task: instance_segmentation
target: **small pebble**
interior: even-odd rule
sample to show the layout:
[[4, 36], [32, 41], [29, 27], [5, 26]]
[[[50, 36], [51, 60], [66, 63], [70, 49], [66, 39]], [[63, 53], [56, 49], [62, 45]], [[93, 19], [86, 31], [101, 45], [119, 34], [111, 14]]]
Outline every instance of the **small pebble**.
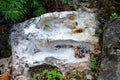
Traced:
[[87, 80], [92, 80], [92, 76], [89, 74], [86, 75]]

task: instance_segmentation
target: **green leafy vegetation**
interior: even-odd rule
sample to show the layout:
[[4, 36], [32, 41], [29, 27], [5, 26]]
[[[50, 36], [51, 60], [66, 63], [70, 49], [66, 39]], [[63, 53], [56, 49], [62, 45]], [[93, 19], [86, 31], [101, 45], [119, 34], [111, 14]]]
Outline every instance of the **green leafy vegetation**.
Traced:
[[32, 0], [33, 4], [32, 2], [31, 7], [35, 9], [35, 11], [33, 13], [34, 16], [39, 16], [45, 12], [45, 9], [39, 1], [40, 0]]
[[0, 8], [0, 12], [6, 19], [15, 20], [20, 19], [18, 18], [23, 17], [24, 14], [28, 12], [28, 10], [24, 5], [26, 1], [19, 0], [21, 1], [13, 0], [0, 0], [0, 5], [1, 3]]
[[85, 69], [84, 74], [87, 74], [90, 73], [86, 70]]
[[80, 80], [82, 77], [83, 76], [79, 73], [72, 73], [70, 74], [69, 75], [69, 80], [74, 80], [77, 76]]
[[31, 80], [42, 80], [40, 75], [36, 73], [35, 72]]
[[98, 37], [102, 37], [103, 33], [103, 29], [100, 28], [96, 30], [96, 33]]
[[7, 50], [0, 50], [0, 54], [11, 54], [12, 53], [11, 48], [10, 46], [7, 46]]
[[41, 5], [39, 0], [30, 0], [32, 1], [28, 0], [0, 0], [0, 13], [5, 17], [3, 18], [8, 19], [14, 21], [18, 20], [24, 17], [26, 13], [27, 14], [32, 8], [33, 12], [30, 13], [33, 13], [34, 16], [38, 16], [44, 13], [45, 11], [45, 10], [42, 5], [42, 3]]
[[93, 57], [91, 61], [90, 69], [91, 68], [93, 70], [95, 70], [99, 68], [99, 66], [97, 62], [99, 62], [97, 60], [99, 59], [97, 57]]
[[115, 19], [119, 16], [117, 13], [112, 13], [110, 17], [110, 19], [111, 21]]
[[64, 0], [64, 3], [68, 6], [70, 6], [72, 1], [73, 0]]
[[[56, 68], [52, 69], [54, 70], [49, 70], [45, 69], [39, 73], [34, 73], [32, 78], [30, 79], [33, 80], [64, 80], [64, 77], [60, 71], [60, 69]], [[41, 74], [40, 75], [40, 73], [41, 73]]]
[[46, 69], [46, 70], [43, 71], [43, 73], [44, 73], [46, 78], [48, 79], [46, 80], [64, 80], [64, 77], [61, 73], [59, 69], [55, 68], [55, 69], [50, 71]]

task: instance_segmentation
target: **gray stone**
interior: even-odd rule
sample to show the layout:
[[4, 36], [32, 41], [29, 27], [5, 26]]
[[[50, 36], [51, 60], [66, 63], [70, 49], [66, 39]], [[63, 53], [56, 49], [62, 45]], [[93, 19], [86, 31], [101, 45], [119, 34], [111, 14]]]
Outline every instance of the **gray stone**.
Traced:
[[103, 55], [104, 57], [102, 62], [101, 65], [99, 80], [120, 80], [120, 17], [117, 18], [117, 19], [107, 23], [105, 27], [104, 27], [103, 42]]
[[92, 75], [88, 74], [86, 76], [87, 80], [92, 80]]
[[12, 67], [11, 63], [12, 59], [11, 61], [12, 58], [10, 57], [8, 58], [4, 58], [0, 59], [0, 74], [3, 74], [7, 72], [8, 73], [10, 73], [11, 69], [11, 65]]

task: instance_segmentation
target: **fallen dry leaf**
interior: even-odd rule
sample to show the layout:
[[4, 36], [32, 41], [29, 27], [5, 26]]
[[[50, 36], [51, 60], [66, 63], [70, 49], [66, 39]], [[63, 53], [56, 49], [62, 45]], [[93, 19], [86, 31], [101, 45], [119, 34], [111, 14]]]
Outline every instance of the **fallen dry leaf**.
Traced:
[[0, 76], [0, 80], [10, 80], [10, 74], [9, 73], [5, 73], [1, 75]]

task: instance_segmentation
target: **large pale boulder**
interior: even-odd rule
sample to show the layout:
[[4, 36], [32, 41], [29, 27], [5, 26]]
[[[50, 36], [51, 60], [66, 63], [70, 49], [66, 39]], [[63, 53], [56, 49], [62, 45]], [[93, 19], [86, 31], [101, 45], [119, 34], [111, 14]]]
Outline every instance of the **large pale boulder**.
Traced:
[[83, 71], [85, 69], [89, 69], [90, 59], [90, 53], [96, 53], [100, 52], [95, 50], [99, 47], [98, 42], [99, 38], [95, 36], [95, 32], [98, 27], [99, 24], [96, 18], [96, 14], [91, 11], [91, 10], [84, 8], [83, 8], [76, 11], [72, 11], [58, 12], [48, 13], [44, 14], [39, 17], [33, 18], [22, 23], [16, 24], [11, 31], [10, 41], [12, 48], [12, 65], [13, 63], [12, 72], [12, 78], [15, 80], [28, 80], [30, 79], [28, 70], [29, 72], [30, 67], [33, 67], [37, 65], [41, 65], [45, 63], [51, 65], [55, 66], [61, 69], [61, 70], [64, 75], [66, 71], [74, 69], [79, 71]]

